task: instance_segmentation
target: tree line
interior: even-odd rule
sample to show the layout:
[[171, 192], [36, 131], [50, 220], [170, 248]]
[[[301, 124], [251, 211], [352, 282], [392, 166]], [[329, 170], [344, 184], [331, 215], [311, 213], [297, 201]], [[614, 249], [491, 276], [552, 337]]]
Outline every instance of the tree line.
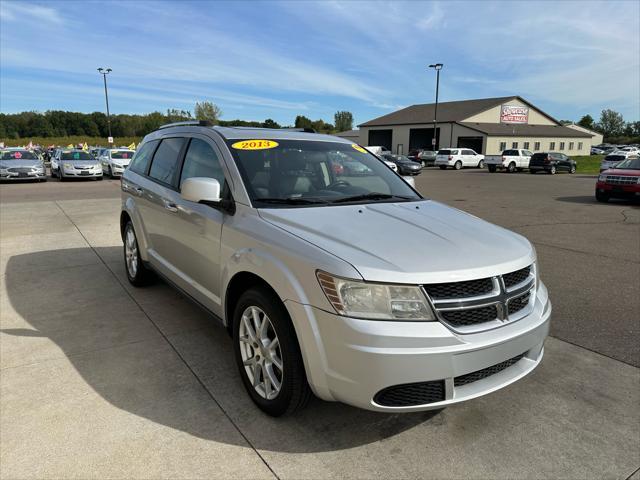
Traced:
[[589, 114], [583, 116], [576, 124], [586, 128], [598, 132], [602, 134], [605, 142], [617, 144], [640, 143], [640, 121], [629, 122], [625, 122], [622, 114], [610, 109], [606, 109], [601, 112], [600, 118], [598, 122]]
[[[0, 139], [27, 139], [31, 137], [61, 137], [76, 136], [99, 137], [109, 137], [109, 127], [106, 114], [101, 112], [85, 113], [54, 110], [44, 112], [31, 111], [12, 114], [0, 113]], [[263, 121], [229, 120], [221, 120], [222, 110], [212, 102], [196, 102], [193, 115], [189, 110], [169, 109], [164, 113], [158, 111], [145, 114], [124, 114], [110, 115], [111, 136], [116, 137], [142, 137], [168, 123], [192, 120], [207, 120], [214, 124], [224, 126], [238, 126], [268, 128], [283, 128], [280, 124], [270, 118]], [[332, 133], [353, 129], [353, 115], [349, 112], [339, 111], [334, 115], [334, 124], [325, 122], [321, 119], [313, 121], [305, 116], [297, 115], [294, 125], [297, 128], [311, 128], [324, 133]]]

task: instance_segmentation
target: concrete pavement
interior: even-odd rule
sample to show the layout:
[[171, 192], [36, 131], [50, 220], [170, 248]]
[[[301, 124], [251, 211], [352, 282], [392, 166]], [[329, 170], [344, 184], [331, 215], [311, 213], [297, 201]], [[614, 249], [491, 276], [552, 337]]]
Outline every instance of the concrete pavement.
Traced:
[[[545, 360], [531, 376], [492, 395], [442, 411], [403, 415], [379, 414], [315, 400], [298, 416], [275, 420], [260, 413], [249, 400], [237, 375], [228, 334], [203, 312], [162, 282], [144, 289], [134, 289], [125, 280], [118, 226], [119, 199], [76, 199], [66, 191], [59, 201], [8, 202], [0, 191], [0, 264], [3, 272], [0, 287], [0, 478], [376, 478], [628, 478], [640, 465], [640, 373], [636, 367], [554, 338], [547, 340]], [[633, 263], [579, 239], [566, 246], [565, 234], [546, 231], [541, 225], [527, 235], [537, 237], [544, 278], [556, 297], [575, 287], [565, 282], [586, 282], [594, 265], [602, 272], [610, 268], [609, 284], [633, 281]], [[419, 176], [419, 189], [432, 191], [432, 197], [449, 195], [448, 203], [472, 203], [462, 207], [502, 224], [513, 221], [519, 230], [549, 217], [521, 204], [510, 212], [488, 207], [504, 200], [465, 171], [454, 181], [471, 185], [460, 192], [439, 192], [431, 183], [442, 185], [435, 177]], [[589, 303], [578, 313], [554, 296], [554, 322], [575, 339], [598, 323]], [[612, 338], [601, 344], [618, 356], [627, 355], [625, 340]], [[598, 208], [588, 219], [606, 221], [614, 214]], [[571, 215], [559, 207], [557, 223], [570, 224]], [[604, 311], [617, 306], [600, 296]], [[625, 232], [616, 217], [608, 226]], [[581, 316], [590, 321], [580, 329], [576, 324]], [[485, 194], [489, 205], [476, 201]], [[575, 277], [567, 271], [581, 266]], [[616, 272], [628, 272], [629, 278], [617, 276]], [[584, 333], [587, 342], [597, 334]], [[622, 321], [628, 309], [621, 307]], [[499, 176], [489, 182], [503, 182]], [[62, 184], [72, 190], [76, 184]]]

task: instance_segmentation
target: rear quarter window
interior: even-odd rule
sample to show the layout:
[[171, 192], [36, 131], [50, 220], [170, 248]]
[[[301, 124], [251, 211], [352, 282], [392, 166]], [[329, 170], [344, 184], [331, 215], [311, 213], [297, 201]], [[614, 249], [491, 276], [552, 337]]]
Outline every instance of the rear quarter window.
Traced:
[[140, 174], [145, 175], [152, 156], [159, 142], [158, 140], [154, 140], [146, 143], [139, 148], [136, 152], [130, 164], [129, 169], [134, 172]]
[[507, 156], [519, 156], [519, 154], [518, 150], [506, 150], [504, 151], [503, 151], [502, 155]]

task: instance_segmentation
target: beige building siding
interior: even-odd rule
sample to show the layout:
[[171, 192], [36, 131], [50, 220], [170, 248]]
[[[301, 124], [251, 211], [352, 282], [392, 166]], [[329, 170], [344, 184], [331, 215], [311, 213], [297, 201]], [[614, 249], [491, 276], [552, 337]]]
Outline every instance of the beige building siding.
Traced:
[[[590, 155], [591, 141], [589, 138], [565, 138], [545, 137], [541, 138], [531, 137], [507, 137], [491, 136], [486, 138], [486, 155], [498, 155], [502, 153], [500, 146], [501, 142], [506, 142], [506, 149], [515, 148], [526, 148], [524, 143], [529, 142], [529, 149], [533, 152], [544, 152], [553, 151], [563, 153], [570, 156], [581, 155]], [[535, 149], [535, 142], [540, 142], [540, 148]], [[564, 149], [560, 148], [561, 142], [564, 142]], [[514, 142], [518, 143], [518, 147], [513, 147]], [[573, 148], [569, 149], [572, 143]], [[550, 143], [555, 143], [554, 147]]]
[[592, 135], [591, 144], [594, 145], [599, 145], [603, 143], [603, 135], [599, 133], [575, 124], [566, 125], [566, 126], [575, 130], [590, 134]]
[[[512, 99], [504, 104], [529, 107], [528, 124], [533, 125], [556, 125], [556, 123], [535, 109], [524, 103], [516, 99]], [[500, 123], [500, 119], [501, 105], [499, 105], [465, 119], [464, 122], [493, 123]]]

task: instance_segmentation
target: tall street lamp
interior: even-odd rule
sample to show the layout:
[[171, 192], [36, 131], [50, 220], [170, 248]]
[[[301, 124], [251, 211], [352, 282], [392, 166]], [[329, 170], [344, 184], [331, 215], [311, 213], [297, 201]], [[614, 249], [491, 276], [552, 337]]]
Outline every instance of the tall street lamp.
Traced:
[[113, 71], [109, 68], [104, 69], [101, 67], [96, 70], [102, 75], [103, 75], [105, 95], [107, 115], [108, 133], [109, 138], [112, 138], [110, 119], [109, 104], [108, 100], [107, 85], [106, 76]]
[[439, 77], [440, 71], [443, 67], [443, 63], [430, 64], [428, 68], [433, 68], [437, 71], [436, 90], [435, 102], [434, 123], [434, 129], [432, 141], [432, 147], [434, 150], [436, 146], [437, 126], [437, 113], [438, 105], [439, 83]]

